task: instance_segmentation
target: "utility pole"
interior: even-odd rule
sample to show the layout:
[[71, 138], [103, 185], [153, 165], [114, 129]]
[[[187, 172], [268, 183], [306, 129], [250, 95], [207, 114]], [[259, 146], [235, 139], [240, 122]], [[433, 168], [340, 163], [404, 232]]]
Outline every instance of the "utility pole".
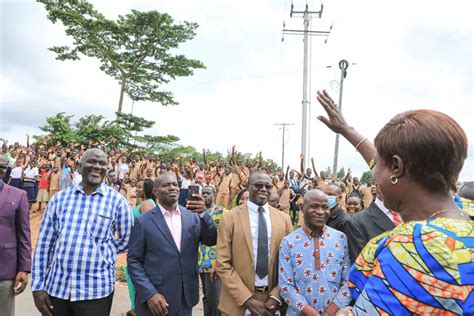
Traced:
[[[339, 88], [339, 102], [338, 107], [342, 114], [342, 103], [343, 87], [344, 79], [346, 78], [347, 74], [348, 63], [347, 60], [342, 59], [339, 63], [339, 67], [341, 71], [341, 76]], [[333, 176], [336, 176], [337, 172], [338, 159], [339, 141], [339, 133], [336, 133], [335, 148], [333, 166]]]
[[281, 123], [277, 124], [273, 124], [277, 126], [282, 126], [282, 159], [282, 163], [281, 167], [283, 171], [285, 167], [284, 163], [285, 151], [285, 136], [286, 126], [290, 126], [295, 124], [292, 123]]
[[328, 31], [315, 31], [309, 30], [310, 21], [313, 15], [317, 15], [320, 19], [323, 11], [323, 7], [322, 3], [319, 11], [310, 11], [307, 3], [304, 11], [295, 11], [293, 3], [291, 5], [290, 17], [297, 16], [303, 17], [304, 30], [290, 29], [285, 29], [285, 22], [283, 25], [283, 34], [296, 35], [303, 35], [304, 46], [303, 63], [303, 89], [302, 112], [301, 152], [304, 156], [304, 166], [307, 167], [308, 149], [307, 141], [308, 133], [308, 112], [309, 108], [308, 93], [308, 72], [308, 60], [309, 36], [329, 36], [331, 29]]

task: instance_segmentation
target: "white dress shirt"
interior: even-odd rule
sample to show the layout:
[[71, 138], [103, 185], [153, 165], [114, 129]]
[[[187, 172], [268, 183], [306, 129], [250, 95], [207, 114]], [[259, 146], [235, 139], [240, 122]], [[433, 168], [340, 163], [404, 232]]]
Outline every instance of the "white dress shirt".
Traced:
[[[258, 266], [257, 265], [258, 237], [258, 223], [259, 215], [258, 210], [259, 206], [252, 202], [247, 201], [247, 205], [249, 212], [250, 228], [252, 236], [252, 240], [254, 259], [254, 267]], [[270, 255], [271, 236], [271, 221], [269, 213], [268, 203], [264, 205], [263, 204], [264, 212], [263, 212], [267, 227], [268, 239], [268, 255]], [[255, 272], [255, 286], [258, 287], [264, 286], [268, 286], [268, 275], [261, 279]]]
[[379, 207], [386, 216], [393, 222], [393, 215], [388, 208], [385, 207], [383, 201], [379, 200], [381, 199], [376, 198], [374, 202], [377, 207]]

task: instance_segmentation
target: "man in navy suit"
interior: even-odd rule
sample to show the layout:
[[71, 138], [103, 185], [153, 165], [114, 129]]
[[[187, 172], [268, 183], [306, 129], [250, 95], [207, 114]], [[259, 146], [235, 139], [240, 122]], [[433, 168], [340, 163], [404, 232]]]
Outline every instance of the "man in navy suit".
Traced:
[[192, 199], [188, 200], [186, 208], [178, 206], [179, 188], [176, 177], [170, 174], [163, 174], [156, 179], [154, 185], [154, 192], [157, 199], [157, 206], [137, 219], [130, 238], [128, 257], [128, 271], [136, 289], [136, 314], [141, 315], [154, 315], [183, 316], [192, 315], [192, 307], [198, 303], [199, 299], [198, 268], [198, 253], [199, 241], [211, 247], [216, 244], [217, 232], [211, 217], [205, 209], [204, 199], [199, 195], [194, 194]]

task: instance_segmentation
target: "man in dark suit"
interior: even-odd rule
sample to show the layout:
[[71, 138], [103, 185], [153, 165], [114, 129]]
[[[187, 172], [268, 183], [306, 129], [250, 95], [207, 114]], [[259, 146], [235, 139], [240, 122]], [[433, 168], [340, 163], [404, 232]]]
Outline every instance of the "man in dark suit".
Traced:
[[382, 193], [377, 188], [377, 197], [373, 203], [367, 208], [353, 215], [350, 221], [346, 223], [346, 227], [344, 231], [348, 237], [349, 245], [349, 252], [351, 263], [353, 263], [357, 258], [361, 251], [371, 239], [387, 231], [394, 229], [396, 226], [394, 223], [393, 213], [384, 206]]
[[328, 197], [328, 201], [330, 209], [330, 214], [329, 218], [326, 223], [326, 225], [347, 234], [346, 232], [348, 223], [351, 219], [350, 215], [341, 207], [342, 199], [342, 191], [339, 185], [332, 183], [323, 186], [322, 190]]
[[31, 246], [29, 216], [29, 206], [26, 192], [6, 184], [2, 181], [8, 166], [8, 159], [4, 154], [0, 154], [0, 268], [0, 314], [8, 316], [14, 316], [14, 296], [23, 292], [28, 282], [28, 274], [31, 270]]
[[199, 299], [198, 266], [198, 253], [199, 241], [211, 247], [216, 244], [217, 232], [211, 217], [205, 210], [204, 199], [199, 195], [194, 194], [188, 201], [185, 208], [178, 205], [179, 189], [176, 177], [170, 174], [162, 174], [155, 180], [154, 191], [158, 203], [156, 207], [138, 218], [133, 228], [129, 245], [128, 261], [128, 271], [136, 289], [136, 314], [145, 315], [192, 316], [192, 307], [198, 303]]

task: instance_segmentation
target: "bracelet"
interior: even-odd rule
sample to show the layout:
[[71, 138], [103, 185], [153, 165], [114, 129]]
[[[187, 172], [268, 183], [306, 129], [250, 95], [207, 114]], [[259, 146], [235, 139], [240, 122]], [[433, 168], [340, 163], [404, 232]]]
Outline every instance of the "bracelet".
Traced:
[[363, 138], [355, 147], [355, 150], [358, 151], [358, 147], [365, 141], [367, 140], [367, 137]]

